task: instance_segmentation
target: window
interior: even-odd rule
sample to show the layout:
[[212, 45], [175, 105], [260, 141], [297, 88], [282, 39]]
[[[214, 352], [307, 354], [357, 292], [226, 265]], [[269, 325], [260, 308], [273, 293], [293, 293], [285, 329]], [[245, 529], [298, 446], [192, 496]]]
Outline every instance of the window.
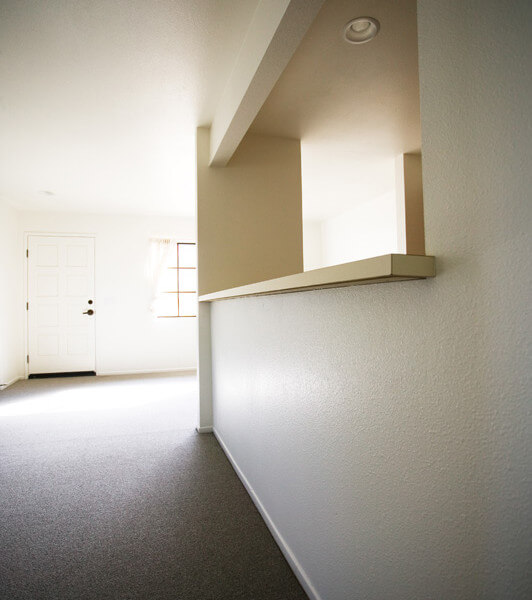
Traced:
[[155, 315], [160, 318], [185, 317], [197, 317], [196, 243], [179, 243], [173, 243], [159, 281]]

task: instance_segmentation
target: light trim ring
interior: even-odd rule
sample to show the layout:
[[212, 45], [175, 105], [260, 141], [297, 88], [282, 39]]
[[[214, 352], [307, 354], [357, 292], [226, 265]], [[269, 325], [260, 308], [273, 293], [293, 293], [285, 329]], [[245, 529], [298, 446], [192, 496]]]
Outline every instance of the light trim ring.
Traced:
[[362, 44], [371, 41], [376, 36], [379, 31], [380, 27], [379, 21], [371, 17], [360, 17], [353, 19], [347, 23], [344, 29], [344, 38], [348, 43], [355, 44]]

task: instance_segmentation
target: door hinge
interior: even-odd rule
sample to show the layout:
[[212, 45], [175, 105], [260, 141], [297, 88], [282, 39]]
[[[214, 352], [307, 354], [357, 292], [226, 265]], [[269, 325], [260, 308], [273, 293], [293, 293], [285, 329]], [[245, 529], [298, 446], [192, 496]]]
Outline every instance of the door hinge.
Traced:
[[26, 360], [29, 365], [29, 354], [27, 354]]
[[26, 257], [29, 257], [29, 251], [30, 250], [26, 249]]
[[29, 310], [29, 302], [26, 302], [26, 310]]

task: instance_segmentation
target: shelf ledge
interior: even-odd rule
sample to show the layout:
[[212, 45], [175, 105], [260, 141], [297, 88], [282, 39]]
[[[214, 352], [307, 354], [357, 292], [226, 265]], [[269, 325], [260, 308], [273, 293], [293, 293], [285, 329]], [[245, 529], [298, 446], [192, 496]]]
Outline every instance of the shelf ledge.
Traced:
[[199, 302], [206, 302], [241, 297], [300, 292], [319, 289], [399, 281], [423, 279], [435, 276], [435, 257], [427, 256], [396, 254], [389, 254], [357, 261], [316, 269], [278, 278], [219, 291], [199, 296]]

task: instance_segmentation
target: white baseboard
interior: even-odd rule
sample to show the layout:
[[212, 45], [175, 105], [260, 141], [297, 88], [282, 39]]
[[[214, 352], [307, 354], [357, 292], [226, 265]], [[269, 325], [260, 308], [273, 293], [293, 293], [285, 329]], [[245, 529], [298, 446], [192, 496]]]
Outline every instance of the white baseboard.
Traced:
[[4, 384], [0, 384], [0, 391], [2, 391], [6, 389], [10, 386], [17, 382], [17, 381], [25, 379], [25, 378], [22, 374], [21, 376], [17, 376], [12, 379], [6, 383]]
[[196, 367], [191, 367], [187, 368], [179, 368], [161, 369], [139, 370], [110, 371], [105, 371], [97, 370], [97, 376], [129, 375], [153, 374], [160, 373], [185, 372], [196, 372]]
[[284, 539], [267, 511], [225, 444], [218, 432], [213, 427], [213, 432], [223, 450], [261, 515], [275, 540], [301, 585], [311, 600], [321, 600], [321, 598], [290, 548]]
[[214, 432], [213, 431], [213, 427], [211, 426], [206, 426], [204, 427], [196, 427], [196, 431], [201, 434], [210, 433]]

